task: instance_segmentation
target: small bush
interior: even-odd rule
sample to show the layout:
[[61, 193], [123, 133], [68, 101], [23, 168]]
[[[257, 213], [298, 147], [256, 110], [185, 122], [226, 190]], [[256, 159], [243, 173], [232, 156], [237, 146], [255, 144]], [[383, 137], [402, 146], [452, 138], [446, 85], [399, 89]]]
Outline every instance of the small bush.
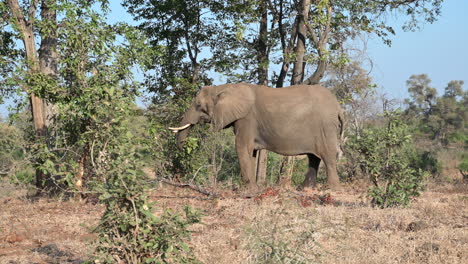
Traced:
[[321, 254], [319, 250], [320, 248], [319, 244], [316, 240], [316, 228], [313, 221], [309, 220], [310, 216], [298, 215], [294, 215], [294, 222], [291, 218], [291, 213], [282, 208], [272, 209], [266, 216], [260, 216], [259, 221], [253, 221], [254, 223], [246, 229], [247, 238], [249, 242], [247, 246], [253, 263], [263, 263], [267, 264], [292, 263], [300, 264], [305, 263], [317, 263]]
[[135, 151], [130, 144], [123, 144], [114, 149], [113, 159], [108, 165], [110, 175], [100, 190], [100, 200], [107, 207], [99, 224], [94, 231], [99, 237], [96, 249], [96, 263], [193, 263], [197, 262], [190, 249], [184, 242], [190, 236], [189, 225], [200, 222], [200, 214], [189, 207], [185, 207], [185, 216], [183, 217], [166, 209], [158, 218], [153, 212], [153, 204], [149, 202], [146, 192], [146, 186], [142, 172], [138, 170], [139, 166], [135, 155]]
[[413, 161], [414, 162], [410, 165], [415, 169], [416, 169], [420, 168], [422, 170], [427, 172], [434, 177], [435, 177], [439, 176], [442, 171], [443, 165], [441, 161], [439, 160], [434, 152], [422, 150], [413, 149], [413, 153], [410, 154]]
[[374, 186], [369, 189], [369, 195], [374, 205], [382, 208], [403, 205], [408, 205], [413, 197], [418, 196], [424, 185], [424, 180], [428, 174], [426, 171], [422, 170], [418, 163], [422, 161], [414, 155], [416, 151], [411, 136], [408, 131], [408, 127], [402, 122], [400, 112], [385, 112], [384, 116], [386, 124], [382, 127], [373, 127], [363, 130], [361, 135], [352, 137], [347, 142], [347, 152], [352, 154], [357, 166], [361, 172], [369, 177]]
[[464, 180], [468, 180], [468, 152], [462, 154], [462, 158], [461, 162], [458, 166], [458, 168], [463, 177]]
[[32, 168], [26, 168], [22, 170], [17, 172], [10, 177], [10, 181], [17, 184], [34, 184], [35, 178], [35, 174]]
[[468, 134], [463, 131], [455, 131], [455, 132], [449, 135], [448, 138], [448, 142], [453, 143], [459, 143], [467, 145], [468, 143]]

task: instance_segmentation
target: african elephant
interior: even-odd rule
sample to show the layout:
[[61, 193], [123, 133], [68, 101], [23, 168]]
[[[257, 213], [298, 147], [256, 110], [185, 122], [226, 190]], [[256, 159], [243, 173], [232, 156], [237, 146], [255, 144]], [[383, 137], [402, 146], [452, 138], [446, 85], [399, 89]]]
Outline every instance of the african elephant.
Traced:
[[304, 182], [300, 187], [311, 187], [315, 185], [319, 164], [322, 159], [326, 165], [328, 185], [333, 189], [341, 188], [336, 169], [339, 131], [343, 131], [343, 112], [335, 96], [327, 89], [321, 86], [299, 85], [282, 88], [271, 88], [264, 86], [242, 83], [202, 87], [191, 106], [185, 113], [179, 127], [170, 129], [177, 133], [177, 144], [180, 148], [188, 135], [190, 126], [202, 123], [212, 123], [215, 131], [234, 126], [235, 144], [240, 165], [243, 182], [247, 184], [250, 190], [257, 189], [255, 174], [255, 160], [256, 150], [265, 149], [287, 156], [303, 154], [307, 154], [309, 161], [309, 168]]

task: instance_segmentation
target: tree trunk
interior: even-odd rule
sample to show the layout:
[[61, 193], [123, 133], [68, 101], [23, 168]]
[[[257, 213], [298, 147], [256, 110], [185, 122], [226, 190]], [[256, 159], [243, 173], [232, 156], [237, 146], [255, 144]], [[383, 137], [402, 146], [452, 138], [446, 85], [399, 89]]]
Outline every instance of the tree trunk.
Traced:
[[257, 151], [256, 168], [256, 176], [257, 184], [260, 186], [265, 186], [266, 184], [267, 161], [267, 159], [268, 151], [264, 149], [263, 150], [259, 150]]
[[266, 0], [262, 0], [260, 4], [260, 13], [261, 13], [259, 34], [258, 43], [258, 51], [257, 55], [258, 67], [257, 69], [258, 73], [258, 80], [260, 85], [268, 86], [268, 76], [269, 56], [268, 43], [267, 45], [268, 37], [268, 12]]
[[[310, 0], [302, 0], [300, 3], [300, 8], [297, 15], [291, 37], [290, 44], [294, 43], [294, 39], [296, 42], [294, 49], [295, 61], [293, 65], [293, 74], [291, 80], [291, 85], [302, 84], [304, 77], [304, 70], [307, 62], [304, 59], [306, 50], [307, 26], [306, 26], [309, 16], [310, 4]], [[295, 157], [283, 157], [281, 164], [278, 178], [282, 185], [290, 185], [291, 179], [294, 172]], [[287, 59], [285, 56], [282, 70], [279, 78], [277, 82], [277, 87], [282, 87], [284, 78], [289, 67], [289, 63], [285, 63]], [[287, 51], [291, 51], [291, 46], [289, 46]]]
[[291, 85], [299, 84], [303, 82], [304, 76], [304, 71], [306, 63], [304, 59], [306, 49], [305, 48], [306, 43], [307, 29], [306, 24], [308, 20], [309, 13], [310, 7], [310, 0], [301, 1], [300, 13], [298, 14], [297, 33], [297, 41], [295, 51], [296, 58], [293, 69], [293, 74], [291, 82]]
[[[258, 53], [257, 57], [258, 63], [258, 80], [260, 85], [268, 86], [268, 77], [269, 55], [269, 51], [267, 42], [268, 38], [268, 10], [266, 0], [262, 0], [260, 4], [260, 11], [261, 15], [260, 22], [260, 26], [258, 42]], [[257, 150], [256, 167], [256, 176], [257, 184], [263, 187], [266, 183], [267, 161], [268, 154], [267, 150]]]
[[[58, 56], [57, 51], [57, 33], [55, 27], [51, 27], [45, 32], [41, 32], [41, 42], [39, 52], [39, 57], [40, 71], [45, 74], [51, 76], [55, 78], [58, 74], [57, 69], [57, 60]], [[41, 15], [42, 21], [46, 21], [50, 24], [56, 25], [56, 11], [54, 7], [56, 5], [56, 1], [46, 0], [41, 0]], [[51, 104], [46, 101], [44, 107], [45, 127], [50, 128], [53, 116], [56, 112], [55, 107]], [[51, 147], [51, 142], [47, 142], [48, 146]], [[47, 135], [47, 140], [50, 140], [49, 135]]]
[[328, 66], [327, 59], [325, 56], [326, 52], [326, 48], [331, 29], [332, 6], [329, 4], [326, 11], [327, 17], [326, 23], [322, 27], [319, 34], [316, 33], [309, 23], [305, 25], [309, 33], [311, 41], [315, 46], [318, 53], [319, 58], [316, 70], [312, 75], [302, 83], [308, 85], [313, 85], [318, 84], [323, 77], [327, 67]]
[[[33, 16], [27, 20], [17, 0], [7, 0], [7, 4], [11, 11], [15, 26], [19, 28], [22, 36], [26, 54], [26, 58], [28, 62], [28, 70], [30, 75], [40, 72], [40, 66], [35, 43], [34, 28]], [[44, 110], [44, 104], [43, 99], [36, 96], [33, 92], [26, 90], [29, 96], [33, 121], [36, 135], [39, 142], [45, 143], [45, 140], [47, 132]], [[37, 169], [36, 172], [36, 186], [42, 190], [45, 176], [41, 170]], [[34, 16], [35, 11], [37, 7], [37, 3], [32, 3], [28, 12]]]
[[[283, 54], [284, 52], [282, 67], [280, 73], [276, 82], [276, 88], [282, 88], [284, 85], [284, 81], [288, 73], [291, 60], [291, 55], [293, 51], [294, 45], [297, 35], [297, 29], [298, 19], [297, 17], [292, 28], [290, 39], [287, 46], [283, 48]], [[281, 39], [285, 39], [286, 32], [280, 28], [284, 27], [282, 25], [282, 17], [280, 17], [279, 20], [279, 25], [280, 29]], [[282, 16], [282, 14], [279, 15]]]

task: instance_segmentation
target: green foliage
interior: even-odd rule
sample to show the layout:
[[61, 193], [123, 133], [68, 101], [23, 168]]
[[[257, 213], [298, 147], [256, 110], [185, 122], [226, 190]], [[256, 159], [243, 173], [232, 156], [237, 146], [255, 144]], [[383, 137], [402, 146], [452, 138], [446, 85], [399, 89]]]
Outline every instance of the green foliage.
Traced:
[[448, 135], [447, 139], [449, 143], [460, 143], [466, 145], [464, 146], [468, 146], [468, 134], [463, 132], [464, 131], [456, 131]]
[[0, 139], [0, 176], [5, 176], [9, 177], [10, 181], [16, 184], [30, 184], [34, 182], [34, 174], [32, 167], [27, 158], [29, 154], [25, 148], [26, 144], [23, 133], [17, 124], [13, 124], [11, 125], [0, 121], [0, 133], [2, 136]]
[[450, 143], [465, 143], [466, 127], [464, 125], [468, 119], [468, 112], [464, 98], [463, 85], [464, 81], [452, 81], [448, 83], [443, 96], [438, 96], [435, 88], [431, 87], [431, 81], [427, 75], [423, 74], [419, 75], [412, 75], [407, 82], [408, 88], [411, 98], [406, 101], [408, 105], [405, 115], [408, 122], [414, 124], [416, 132], [431, 139], [446, 145]]
[[[196, 261], [183, 241], [189, 237], [188, 226], [201, 220], [199, 214], [186, 207], [185, 218], [166, 210], [160, 217], [153, 216], [152, 207], [146, 195], [146, 186], [141, 170], [144, 166], [143, 161], [149, 153], [147, 142], [143, 140], [145, 127], [136, 125], [134, 119], [144, 120], [135, 105], [135, 98], [141, 85], [133, 80], [133, 72], [138, 65], [148, 65], [148, 61], [158, 49], [150, 49], [140, 31], [125, 24], [110, 25], [105, 22], [107, 1], [78, 1], [58, 1], [52, 8], [57, 11], [58, 21], [39, 20], [36, 26], [42, 33], [57, 31], [57, 74], [51, 75], [27, 71], [22, 67], [11, 67], [5, 70], [18, 69], [0, 77], [1, 89], [16, 81], [15, 87], [24, 86], [53, 106], [53, 119], [48, 128], [48, 137], [46, 141], [33, 137], [28, 138], [27, 150], [35, 168], [51, 176], [46, 180], [54, 180], [53, 184], [67, 191], [76, 186], [83, 193], [99, 193], [101, 200], [107, 207], [99, 225], [96, 229], [99, 239], [95, 254], [97, 259], [106, 263], [187, 263]], [[27, 178], [29, 174], [17, 174], [19, 179]], [[0, 6], [1, 17], [3, 17], [3, 2]], [[102, 4], [101, 9], [95, 4]], [[25, 66], [28, 61], [21, 61]]]
[[271, 183], [275, 183], [279, 181], [279, 174], [281, 166], [281, 163], [284, 157], [280, 155], [273, 152], [269, 152], [268, 154], [267, 161], [267, 174], [266, 176], [267, 182]]
[[0, 174], [7, 174], [12, 169], [14, 165], [14, 161], [21, 157], [21, 140], [20, 131], [16, 128], [0, 121], [0, 133], [2, 136], [0, 139]]
[[418, 196], [424, 185], [424, 180], [427, 176], [427, 172], [422, 170], [419, 164], [415, 161], [414, 152], [414, 146], [407, 126], [402, 122], [401, 113], [397, 112], [385, 112], [384, 116], [386, 124], [384, 127], [373, 127], [363, 130], [360, 136], [351, 137], [348, 141], [346, 147], [348, 155], [355, 155], [354, 160], [357, 166], [365, 175], [369, 176], [374, 185], [369, 190], [369, 195], [372, 199], [372, 203], [381, 208], [402, 205], [408, 205], [413, 197]]
[[100, 237], [96, 247], [96, 259], [103, 263], [195, 263], [196, 261], [189, 248], [184, 242], [190, 235], [189, 226], [200, 221], [200, 214], [189, 207], [184, 208], [185, 215], [184, 217], [165, 209], [159, 217], [154, 215], [154, 205], [149, 200], [146, 194], [147, 190], [147, 185], [140, 169], [142, 165], [138, 149], [136, 149], [133, 140], [133, 136], [129, 134], [115, 141], [109, 149], [109, 155], [111, 156], [106, 167], [108, 176], [103, 184], [98, 186], [101, 202], [107, 207], [99, 224], [94, 231]]
[[[167, 128], [179, 123], [182, 112], [181, 107], [176, 107], [174, 104], [168, 103], [163, 106], [157, 107], [151, 107], [147, 113], [149, 121], [149, 129], [151, 141], [147, 142], [148, 146], [152, 149], [153, 160], [156, 161], [154, 165], [160, 176], [167, 178], [176, 178], [180, 179], [194, 174], [196, 170], [206, 162], [206, 156], [200, 156], [199, 140], [198, 137], [188, 137], [183, 150], [179, 150], [176, 145], [175, 134]], [[196, 135], [201, 129], [199, 126], [198, 129], [191, 132]]]
[[[125, 24], [110, 25], [105, 22], [105, 5], [102, 10], [86, 0], [72, 5], [65, 1], [58, 3], [57, 9], [60, 25], [57, 29], [58, 42], [57, 49], [57, 75], [48, 75], [41, 73], [24, 73], [25, 86], [31, 91], [43, 98], [51, 105], [53, 117], [48, 128], [48, 140], [45, 142], [31, 136], [28, 148], [35, 168], [50, 176], [46, 181], [52, 182], [51, 185], [62, 188], [74, 187], [77, 181], [76, 175], [83, 174], [86, 178], [83, 186], [92, 185], [94, 180], [99, 182], [108, 176], [104, 172], [109, 143], [113, 137], [120, 134], [128, 121], [128, 116], [136, 116], [135, 98], [141, 85], [133, 80], [133, 70], [146, 59], [146, 55], [152, 52], [146, 44], [144, 36], [137, 30]], [[51, 30], [56, 26], [52, 23], [44, 23], [40, 25], [42, 31]]]
[[416, 149], [414, 148], [408, 153], [411, 157], [412, 163], [413, 161], [412, 167], [417, 169], [418, 168], [422, 170], [423, 171], [427, 172], [434, 177], [435, 177], [439, 176], [442, 171], [443, 166], [442, 161], [439, 160], [435, 152], [428, 151]]
[[30, 167], [21, 168], [23, 169], [19, 170], [10, 177], [10, 181], [13, 183], [18, 184], [34, 184], [35, 180], [35, 173], [32, 167], [28, 166]]
[[462, 154], [461, 161], [459, 165], [458, 164], [458, 168], [464, 179], [467, 180], [468, 178], [468, 152], [466, 152]]

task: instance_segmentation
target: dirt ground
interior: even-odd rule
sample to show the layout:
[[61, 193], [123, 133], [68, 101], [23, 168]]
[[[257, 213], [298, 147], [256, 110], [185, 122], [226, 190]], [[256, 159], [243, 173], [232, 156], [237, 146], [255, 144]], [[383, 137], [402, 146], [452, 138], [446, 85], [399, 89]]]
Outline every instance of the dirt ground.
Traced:
[[[308, 190], [302, 193], [274, 186], [254, 198], [244, 198], [233, 192], [225, 190], [219, 198], [211, 199], [192, 190], [166, 186], [155, 189], [150, 195], [162, 207], [180, 209], [186, 204], [202, 210], [203, 214], [202, 223], [191, 227], [193, 234], [189, 243], [199, 260], [205, 263], [404, 263], [468, 263], [468, 184], [459, 182], [450, 184], [431, 184], [426, 191], [407, 208], [378, 209], [370, 207], [361, 188], [347, 186], [343, 192]], [[89, 229], [96, 224], [104, 209], [101, 205], [80, 201], [41, 198], [37, 200], [28, 198], [27, 190], [0, 181], [0, 263], [80, 263], [91, 258], [93, 236]]]

